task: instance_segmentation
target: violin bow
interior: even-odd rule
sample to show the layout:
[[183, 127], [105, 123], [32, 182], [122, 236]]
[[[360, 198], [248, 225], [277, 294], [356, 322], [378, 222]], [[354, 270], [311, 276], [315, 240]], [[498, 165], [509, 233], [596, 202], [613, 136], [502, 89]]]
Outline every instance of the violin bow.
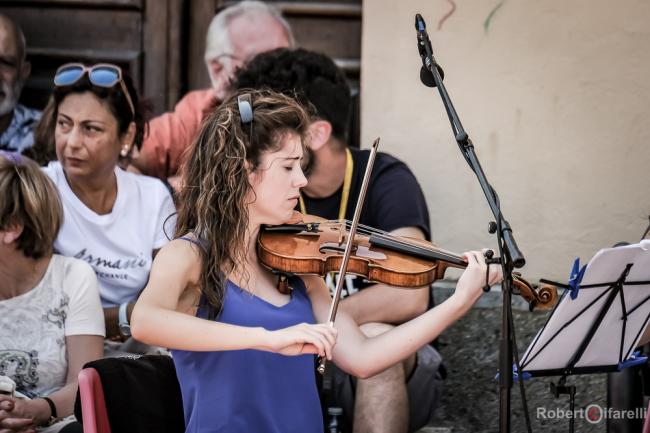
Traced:
[[[353, 241], [355, 237], [370, 178], [376, 155], [380, 139], [379, 137], [375, 139], [372, 145], [361, 188], [357, 201], [352, 222], [349, 232], [343, 257], [339, 271], [332, 303], [330, 307], [328, 320], [329, 326], [334, 327], [334, 324], [336, 316], [349, 261], [352, 251]], [[325, 370], [326, 359], [321, 357], [318, 369], [319, 373], [324, 374]]]

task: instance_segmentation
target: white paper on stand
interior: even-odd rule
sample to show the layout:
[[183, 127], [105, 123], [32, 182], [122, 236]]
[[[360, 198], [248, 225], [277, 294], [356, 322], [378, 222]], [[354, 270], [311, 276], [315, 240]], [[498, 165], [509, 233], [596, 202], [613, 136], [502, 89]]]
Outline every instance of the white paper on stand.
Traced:
[[[609, 294], [610, 286], [589, 288], [580, 288], [576, 299], [572, 299], [566, 290], [544, 328], [538, 333], [521, 360], [522, 371], [554, 370], [568, 367], [593, 324], [605, 306]], [[586, 349], [573, 368], [604, 366], [614, 366], [629, 358], [648, 324], [650, 313], [650, 284], [641, 285], [623, 285], [622, 295], [617, 295], [596, 331]], [[633, 264], [625, 282], [650, 281], [650, 240], [645, 240], [637, 244], [621, 247], [602, 249], [589, 262], [580, 286], [616, 282], [628, 264]], [[623, 305], [628, 313], [627, 322], [624, 322]]]

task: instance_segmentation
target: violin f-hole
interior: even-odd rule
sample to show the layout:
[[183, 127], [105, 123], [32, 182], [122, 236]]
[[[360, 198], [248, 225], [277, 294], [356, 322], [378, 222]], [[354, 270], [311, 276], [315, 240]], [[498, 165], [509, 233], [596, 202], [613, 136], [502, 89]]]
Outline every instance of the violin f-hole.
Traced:
[[[319, 248], [319, 252], [324, 253], [322, 254], [333, 253], [337, 253], [344, 254], [345, 250], [345, 245], [343, 245], [335, 243], [323, 243]], [[354, 245], [352, 247], [352, 253], [356, 252], [358, 246]]]

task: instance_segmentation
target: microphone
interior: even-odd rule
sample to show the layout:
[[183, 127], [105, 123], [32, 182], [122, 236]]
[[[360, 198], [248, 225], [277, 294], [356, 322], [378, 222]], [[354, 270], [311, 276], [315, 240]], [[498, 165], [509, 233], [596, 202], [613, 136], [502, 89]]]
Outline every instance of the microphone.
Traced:
[[441, 80], [444, 79], [444, 72], [440, 66], [438, 65], [433, 56], [430, 40], [426, 31], [426, 25], [424, 20], [418, 12], [415, 17], [415, 28], [417, 32], [418, 49], [423, 65], [420, 71], [420, 78], [423, 84], [428, 87], [436, 87], [435, 81], [432, 73], [430, 67], [432, 63], [436, 68], [440, 76]]

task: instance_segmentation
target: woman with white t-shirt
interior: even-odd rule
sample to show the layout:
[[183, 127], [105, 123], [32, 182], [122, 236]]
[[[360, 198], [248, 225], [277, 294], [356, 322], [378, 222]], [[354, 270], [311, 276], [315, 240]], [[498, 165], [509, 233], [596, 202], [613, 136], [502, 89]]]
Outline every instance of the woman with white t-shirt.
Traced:
[[82, 261], [53, 254], [52, 245], [63, 219], [63, 213], [56, 188], [34, 162], [18, 154], [0, 151], [0, 377], [5, 385], [11, 385], [4, 395], [0, 393], [0, 431], [23, 432], [35, 430], [49, 432], [81, 432], [81, 426], [71, 418], [77, 387], [77, 376], [83, 365], [102, 356], [104, 329], [96, 277], [92, 269]]
[[170, 193], [160, 180], [124, 171], [117, 165], [129, 156], [134, 147], [139, 148], [142, 142], [146, 124], [136, 91], [118, 66], [107, 64], [88, 66], [77, 63], [61, 66], [56, 72], [52, 97], [36, 133], [37, 140], [52, 139], [58, 161], [50, 162], [45, 171], [55, 183], [61, 195], [65, 216], [63, 225], [54, 245], [58, 253], [80, 259], [90, 264], [97, 274], [108, 337], [114, 340], [124, 340], [130, 336], [128, 321], [132, 306], [148, 280], [152, 260], [157, 250], [168, 242], [167, 234], [172, 235], [175, 210]]

